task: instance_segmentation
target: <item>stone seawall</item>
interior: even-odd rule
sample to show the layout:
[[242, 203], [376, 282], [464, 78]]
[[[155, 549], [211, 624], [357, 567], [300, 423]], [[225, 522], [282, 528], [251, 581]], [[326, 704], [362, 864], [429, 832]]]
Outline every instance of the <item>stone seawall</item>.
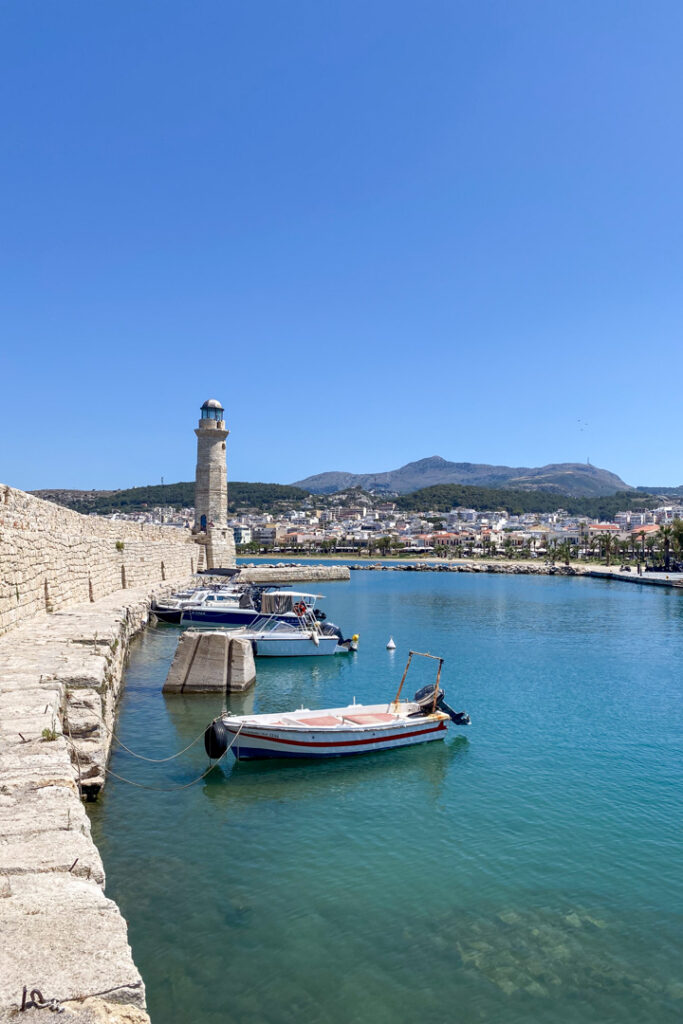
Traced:
[[63, 1022], [117, 1021], [140, 1024], [147, 1021], [144, 986], [128, 945], [126, 924], [117, 906], [104, 896], [104, 869], [90, 832], [90, 825], [79, 790], [96, 790], [104, 778], [114, 719], [130, 638], [144, 626], [150, 613], [148, 588], [113, 593], [97, 602], [54, 613], [41, 613], [0, 639], [0, 928], [3, 938], [0, 950], [0, 1021], [14, 1020], [24, 985], [64, 1004]]
[[84, 516], [0, 483], [0, 635], [39, 612], [53, 612], [74, 604], [94, 602], [115, 591], [188, 578], [196, 569], [203, 553], [187, 531], [175, 528], [109, 520], [94, 516]]
[[128, 947], [126, 924], [116, 904], [104, 896], [104, 872], [80, 795], [95, 794], [104, 782], [118, 698], [130, 639], [147, 623], [151, 598], [183, 584], [200, 565], [203, 553], [186, 531], [84, 516], [0, 484], [0, 935], [0, 1022], [17, 1019], [24, 986], [62, 1004], [64, 1024], [106, 1021], [134, 1024], [147, 1022], [144, 985]]

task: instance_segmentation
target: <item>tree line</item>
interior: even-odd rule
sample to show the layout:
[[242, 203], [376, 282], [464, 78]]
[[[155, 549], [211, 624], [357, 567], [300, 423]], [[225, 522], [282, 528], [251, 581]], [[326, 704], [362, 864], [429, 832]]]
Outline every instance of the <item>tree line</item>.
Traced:
[[[118, 511], [123, 512], [143, 511], [147, 508], [157, 506], [170, 506], [176, 509], [195, 506], [195, 482], [191, 481], [143, 486], [110, 492], [87, 491], [63, 493], [59, 495], [59, 503], [82, 513], [105, 514]], [[308, 498], [310, 494], [300, 488], [286, 485], [232, 481], [228, 485], [229, 511], [234, 512], [239, 508], [253, 508], [257, 510], [268, 510], [280, 505], [289, 507]]]
[[575, 497], [545, 491], [482, 487], [469, 485], [446, 484], [427, 487], [394, 499], [398, 509], [405, 512], [447, 511], [458, 506], [480, 511], [502, 509], [514, 515], [529, 513], [549, 513], [561, 508], [573, 516], [585, 516], [589, 518], [611, 520], [616, 512], [628, 509], [634, 510], [658, 507], [662, 502], [661, 497], [632, 491], [623, 491], [607, 496]]

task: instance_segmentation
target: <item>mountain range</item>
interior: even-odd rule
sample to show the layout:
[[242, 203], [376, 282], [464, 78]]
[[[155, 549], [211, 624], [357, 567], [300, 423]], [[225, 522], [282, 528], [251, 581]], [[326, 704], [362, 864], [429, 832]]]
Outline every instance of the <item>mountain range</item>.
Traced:
[[354, 487], [377, 492], [404, 494], [426, 487], [447, 484], [458, 484], [522, 490], [541, 490], [574, 496], [601, 496], [631, 489], [618, 475], [588, 464], [576, 463], [551, 464], [537, 468], [497, 466], [464, 462], [451, 462], [437, 455], [409, 463], [395, 470], [377, 473], [358, 474], [334, 471], [317, 474], [298, 481], [293, 485], [313, 493], [328, 494]]

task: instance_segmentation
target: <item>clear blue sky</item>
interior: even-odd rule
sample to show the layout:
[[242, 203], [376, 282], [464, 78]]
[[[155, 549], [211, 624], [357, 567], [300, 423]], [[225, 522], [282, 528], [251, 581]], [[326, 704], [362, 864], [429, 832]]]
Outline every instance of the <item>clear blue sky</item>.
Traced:
[[634, 484], [681, 484], [683, 344], [683, 5], [678, 1], [386, 0], [115, 0], [0, 0], [1, 165], [0, 174], [1, 353], [0, 480], [21, 487], [117, 487], [193, 478], [197, 409], [206, 397], [219, 397], [227, 408], [229, 477], [286, 483], [323, 470], [382, 471], [434, 453], [452, 460], [527, 465], [590, 459]]

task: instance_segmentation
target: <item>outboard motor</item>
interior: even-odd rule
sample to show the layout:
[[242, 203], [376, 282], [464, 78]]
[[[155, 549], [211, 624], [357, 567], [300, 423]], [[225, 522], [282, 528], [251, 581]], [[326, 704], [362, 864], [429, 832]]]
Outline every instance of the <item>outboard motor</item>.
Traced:
[[205, 749], [209, 758], [213, 760], [217, 760], [225, 754], [228, 748], [230, 734], [223, 722], [221, 718], [216, 718], [206, 730], [204, 736]]
[[429, 684], [416, 692], [414, 696], [414, 700], [418, 705], [419, 710], [416, 713], [422, 714], [431, 711], [433, 707], [448, 715], [455, 725], [465, 726], [471, 724], [470, 716], [465, 712], [456, 712], [444, 701], [444, 692], [439, 687], [436, 698], [436, 703], [434, 703], [435, 690], [437, 689], [435, 684]]

